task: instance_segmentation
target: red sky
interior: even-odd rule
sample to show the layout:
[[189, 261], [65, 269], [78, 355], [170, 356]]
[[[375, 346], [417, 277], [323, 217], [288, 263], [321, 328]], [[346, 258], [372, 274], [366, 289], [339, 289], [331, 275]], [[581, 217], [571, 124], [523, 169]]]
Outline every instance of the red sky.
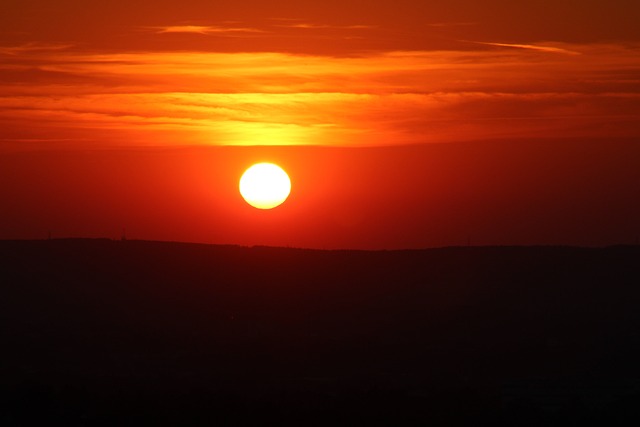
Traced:
[[[131, 238], [241, 244], [265, 244], [328, 248], [395, 248], [471, 244], [564, 244], [597, 245], [635, 242], [640, 232], [640, 29], [640, 3], [633, 1], [454, 1], [307, 2], [295, 1], [116, 1], [90, 5], [81, 1], [7, 0], [0, 9], [0, 238], [84, 237], [118, 237], [123, 226]], [[241, 172], [257, 160], [279, 162], [292, 176], [292, 194], [285, 204], [267, 213], [244, 204], [236, 188]]]

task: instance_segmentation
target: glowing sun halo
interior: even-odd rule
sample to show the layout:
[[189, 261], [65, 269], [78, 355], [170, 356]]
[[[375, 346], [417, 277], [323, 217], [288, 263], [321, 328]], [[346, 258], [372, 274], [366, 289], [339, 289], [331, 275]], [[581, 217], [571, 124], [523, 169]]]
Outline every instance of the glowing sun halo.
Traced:
[[253, 165], [245, 171], [240, 180], [239, 187], [240, 193], [247, 203], [256, 208], [261, 209], [271, 209], [280, 205], [286, 200], [290, 193], [291, 187], [291, 183], [287, 174], [283, 169], [276, 165], [271, 163], [259, 163]]

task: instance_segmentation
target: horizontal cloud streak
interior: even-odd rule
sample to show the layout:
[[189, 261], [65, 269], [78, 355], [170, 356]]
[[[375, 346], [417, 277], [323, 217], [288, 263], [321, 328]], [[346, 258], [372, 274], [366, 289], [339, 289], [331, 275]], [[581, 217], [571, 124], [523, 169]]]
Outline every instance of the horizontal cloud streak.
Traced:
[[22, 55], [30, 53], [38, 52], [57, 51], [66, 50], [71, 48], [74, 46], [71, 44], [62, 44], [40, 43], [35, 43], [31, 42], [16, 46], [4, 47], [0, 47], [0, 55], [8, 55], [15, 56]]
[[324, 29], [351, 30], [362, 30], [373, 29], [377, 27], [370, 25], [335, 25], [314, 23], [300, 22], [291, 22], [293, 23], [275, 25], [278, 27], [284, 28], [303, 29], [309, 30]]
[[210, 34], [239, 33], [260, 33], [264, 31], [262, 30], [254, 28], [238, 27], [210, 26], [186, 25], [179, 25], [175, 26], [155, 27], [151, 28], [160, 34], [167, 33], [186, 33], [207, 35]]
[[535, 50], [543, 52], [556, 53], [566, 54], [571, 55], [579, 55], [580, 53], [578, 52], [562, 48], [544, 45], [534, 44], [523, 44], [507, 43], [485, 42], [473, 41], [472, 43], [480, 44], [484, 45], [500, 47], [504, 47]]

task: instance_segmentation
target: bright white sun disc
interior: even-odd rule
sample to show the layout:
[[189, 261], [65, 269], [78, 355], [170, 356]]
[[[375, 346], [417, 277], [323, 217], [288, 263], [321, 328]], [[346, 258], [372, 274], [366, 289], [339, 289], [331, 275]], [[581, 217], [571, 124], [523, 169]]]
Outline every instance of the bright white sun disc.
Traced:
[[291, 183], [287, 174], [283, 169], [276, 165], [271, 163], [259, 163], [252, 166], [245, 171], [240, 180], [239, 189], [242, 196], [248, 204], [259, 209], [271, 209], [283, 203], [289, 195], [291, 190]]

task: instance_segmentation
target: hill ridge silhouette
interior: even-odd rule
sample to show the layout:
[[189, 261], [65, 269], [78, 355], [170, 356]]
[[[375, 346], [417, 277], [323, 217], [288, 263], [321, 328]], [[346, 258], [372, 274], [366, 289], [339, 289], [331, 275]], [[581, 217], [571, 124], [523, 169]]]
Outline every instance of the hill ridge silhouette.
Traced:
[[638, 415], [635, 403], [640, 395], [639, 341], [640, 319], [640, 248], [632, 245], [595, 248], [552, 246], [516, 247], [456, 247], [390, 251], [320, 250], [104, 239], [56, 239], [37, 241], [0, 241], [0, 311], [4, 349], [0, 361], [0, 421], [24, 426], [57, 418], [71, 425], [108, 425], [128, 423], [253, 424], [267, 420], [283, 423], [321, 425], [338, 421], [377, 424], [424, 422], [463, 424], [545, 425], [598, 420], [609, 425]]

